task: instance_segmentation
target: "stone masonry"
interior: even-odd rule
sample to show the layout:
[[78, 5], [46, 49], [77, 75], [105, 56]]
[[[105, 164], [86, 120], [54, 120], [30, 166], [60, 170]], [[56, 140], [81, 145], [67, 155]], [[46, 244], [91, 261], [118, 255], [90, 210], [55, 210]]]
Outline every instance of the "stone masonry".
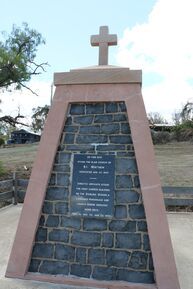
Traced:
[[[29, 271], [46, 274], [75, 276], [100, 280], [121, 280], [140, 283], [154, 283], [154, 271], [143, 203], [140, 189], [140, 185], [134, 149], [124, 102], [115, 103], [105, 103], [72, 104], [69, 108], [68, 116], [66, 121], [48, 186], [33, 250]], [[114, 214], [111, 219], [74, 217], [70, 216], [70, 199], [72, 176], [73, 154], [115, 154], [115, 181]]]

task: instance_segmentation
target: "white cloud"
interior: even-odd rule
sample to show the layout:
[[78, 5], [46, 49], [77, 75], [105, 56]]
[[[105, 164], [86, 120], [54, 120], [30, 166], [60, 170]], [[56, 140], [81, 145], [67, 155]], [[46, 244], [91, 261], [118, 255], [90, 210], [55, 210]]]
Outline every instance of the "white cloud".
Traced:
[[32, 90], [38, 94], [38, 96], [26, 89], [22, 89], [21, 91], [15, 91], [9, 92], [5, 91], [0, 93], [0, 98], [2, 102], [0, 105], [1, 112], [0, 115], [5, 115], [7, 114], [12, 116], [16, 116], [18, 112], [18, 107], [20, 110], [20, 114], [25, 116], [30, 117], [32, 113], [32, 108], [35, 108], [39, 106], [43, 106], [46, 104], [50, 104], [51, 88], [51, 83], [40, 81], [29, 81], [31, 82], [27, 84]]
[[[146, 23], [125, 29], [123, 37], [119, 42], [119, 51], [117, 57], [117, 61], [120, 65], [129, 67], [132, 69], [143, 69], [145, 83], [150, 83], [143, 86], [143, 91], [144, 99], [147, 111], [157, 111], [166, 115], [170, 114], [176, 109], [180, 109], [182, 105], [188, 100], [193, 99], [193, 84], [188, 80], [193, 79], [193, 40], [192, 33], [193, 21], [192, 12], [193, 4], [191, 0], [161, 0], [157, 1], [150, 14]], [[155, 72], [162, 80], [156, 83], [151, 82], [151, 77]]]

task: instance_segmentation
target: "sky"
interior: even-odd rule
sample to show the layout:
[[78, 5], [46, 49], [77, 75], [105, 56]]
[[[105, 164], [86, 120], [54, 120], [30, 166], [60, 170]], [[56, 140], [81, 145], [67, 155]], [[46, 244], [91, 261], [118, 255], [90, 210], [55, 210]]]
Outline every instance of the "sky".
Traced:
[[[50, 103], [51, 87], [54, 72], [66, 72], [72, 69], [96, 65], [98, 61], [98, 48], [90, 46], [90, 36], [99, 32], [99, 26], [109, 25], [109, 33], [118, 35], [118, 45], [109, 47], [109, 64], [127, 67], [131, 69], [141, 69], [143, 74], [142, 92], [147, 113], [152, 112], [158, 112], [171, 122], [173, 113], [179, 111], [187, 101], [193, 101], [193, 41], [192, 32], [193, 22], [192, 11], [193, 5], [192, 0], [83, 0], [35, 0], [31, 1], [21, 0], [0, 0], [1, 13], [0, 22], [0, 31], [11, 32], [13, 24], [21, 26], [22, 22], [27, 22], [30, 28], [36, 29], [46, 39], [46, 44], [39, 47], [36, 62], [48, 62], [49, 64], [44, 73], [33, 78], [28, 85], [38, 94], [38, 97], [26, 90], [14, 92], [0, 92], [2, 115], [7, 114], [16, 115], [19, 108], [21, 114], [31, 116], [32, 108]], [[0, 40], [4, 40], [0, 34]]]

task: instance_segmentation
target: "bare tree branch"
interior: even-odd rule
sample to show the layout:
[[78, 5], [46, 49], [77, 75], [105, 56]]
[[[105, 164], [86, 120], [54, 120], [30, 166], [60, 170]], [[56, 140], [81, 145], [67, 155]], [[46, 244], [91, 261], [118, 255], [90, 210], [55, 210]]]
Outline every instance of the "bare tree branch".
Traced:
[[[45, 68], [43, 67], [49, 65], [48, 62], [44, 62], [40, 64], [38, 64], [33, 61], [28, 61], [35, 66], [35, 68], [32, 72], [32, 76], [34, 74], [36, 74], [37, 69], [40, 68], [45, 72], [46, 72]], [[38, 74], [40, 74], [39, 72]]]
[[25, 117], [21, 115], [17, 115], [16, 117], [11, 117], [13, 116], [4, 115], [6, 116], [0, 117], [0, 122], [2, 121], [7, 123], [15, 127], [16, 127], [17, 124], [22, 125], [28, 127], [30, 126], [26, 124], [18, 120], [18, 119], [22, 118], [26, 118]]
[[32, 90], [32, 89], [20, 82], [18, 83], [23, 87], [27, 89], [35, 95], [38, 96], [38, 94]]

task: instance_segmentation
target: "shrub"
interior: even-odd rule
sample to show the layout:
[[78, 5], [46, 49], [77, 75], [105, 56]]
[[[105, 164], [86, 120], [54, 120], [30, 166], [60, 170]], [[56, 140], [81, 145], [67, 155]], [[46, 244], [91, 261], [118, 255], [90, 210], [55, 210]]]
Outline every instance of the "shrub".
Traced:
[[153, 144], [165, 144], [171, 141], [171, 137], [169, 132], [163, 131], [159, 131], [157, 132], [152, 130], [151, 133]]
[[192, 141], [193, 139], [193, 121], [189, 120], [188, 120], [184, 122], [183, 123], [178, 125], [174, 127], [173, 132], [176, 140], [179, 141]]
[[0, 137], [0, 147], [5, 144], [5, 143], [4, 139]]

